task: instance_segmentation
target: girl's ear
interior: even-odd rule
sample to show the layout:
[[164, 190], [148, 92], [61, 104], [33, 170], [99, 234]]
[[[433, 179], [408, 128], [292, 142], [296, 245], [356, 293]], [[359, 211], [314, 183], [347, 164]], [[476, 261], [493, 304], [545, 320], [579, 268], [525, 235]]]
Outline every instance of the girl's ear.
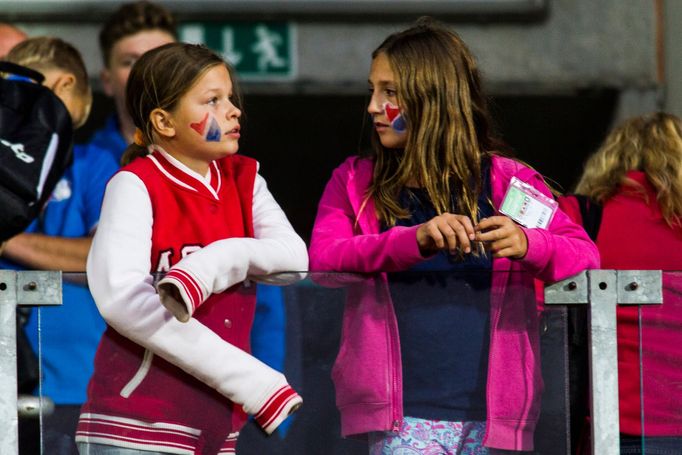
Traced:
[[176, 134], [176, 130], [170, 113], [160, 108], [155, 108], [150, 114], [150, 120], [155, 131], [158, 134], [165, 138], [173, 138]]

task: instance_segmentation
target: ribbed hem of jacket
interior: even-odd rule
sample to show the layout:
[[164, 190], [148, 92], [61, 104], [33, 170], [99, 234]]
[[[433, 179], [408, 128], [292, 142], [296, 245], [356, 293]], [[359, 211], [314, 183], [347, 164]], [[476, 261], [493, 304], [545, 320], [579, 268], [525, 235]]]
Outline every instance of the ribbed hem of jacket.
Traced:
[[532, 451], [534, 448], [534, 433], [536, 425], [536, 420], [513, 420], [489, 419], [487, 426], [488, 431], [484, 440], [484, 446], [491, 448], [521, 451]]
[[[75, 439], [77, 443], [85, 443], [100, 444], [136, 450], [161, 452], [170, 454], [189, 455], [194, 455], [198, 447], [201, 431], [191, 427], [165, 422], [148, 422], [132, 419], [102, 414], [82, 413], [79, 420]], [[220, 448], [219, 454], [234, 454], [236, 450], [236, 445], [238, 433], [231, 433]]]
[[[341, 433], [345, 437], [378, 431], [389, 431], [392, 427], [392, 417], [390, 413], [390, 407], [388, 403], [368, 404], [356, 404], [346, 405], [339, 408], [341, 416]], [[377, 423], [385, 422], [384, 426]]]

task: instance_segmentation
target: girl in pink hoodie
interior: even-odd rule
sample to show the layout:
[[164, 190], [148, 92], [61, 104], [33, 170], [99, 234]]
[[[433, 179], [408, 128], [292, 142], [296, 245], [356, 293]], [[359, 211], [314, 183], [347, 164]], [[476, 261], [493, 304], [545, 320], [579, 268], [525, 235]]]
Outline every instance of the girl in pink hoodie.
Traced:
[[374, 123], [373, 152], [368, 158], [352, 157], [336, 169], [320, 201], [309, 252], [311, 270], [371, 273], [349, 287], [340, 348], [333, 374], [344, 435], [368, 435], [372, 454], [393, 454], [400, 448], [416, 453], [488, 454], [497, 449], [532, 450], [541, 389], [537, 315], [532, 279], [555, 281], [599, 265], [598, 252], [583, 230], [559, 210], [541, 176], [521, 163], [495, 154], [498, 145], [491, 134], [484, 96], [474, 58], [458, 35], [426, 18], [405, 31], [389, 36], [373, 54], [369, 80], [371, 98], [368, 109]]

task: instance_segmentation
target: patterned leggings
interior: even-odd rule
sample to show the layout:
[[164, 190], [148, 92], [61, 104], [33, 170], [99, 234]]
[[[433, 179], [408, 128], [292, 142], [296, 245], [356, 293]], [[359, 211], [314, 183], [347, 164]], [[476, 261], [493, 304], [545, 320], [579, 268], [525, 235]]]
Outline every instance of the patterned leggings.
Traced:
[[482, 444], [485, 433], [485, 422], [474, 421], [458, 422], [428, 420], [410, 417], [405, 417], [401, 426], [399, 433], [387, 432], [378, 432], [370, 434], [370, 455], [489, 455], [490, 453]]
[[486, 448], [482, 444], [485, 433], [486, 423], [481, 421], [472, 421], [456, 422], [431, 420], [409, 417], [405, 417], [398, 433], [388, 432], [377, 432], [369, 434], [369, 441], [370, 455], [494, 455], [515, 454], [520, 452]]

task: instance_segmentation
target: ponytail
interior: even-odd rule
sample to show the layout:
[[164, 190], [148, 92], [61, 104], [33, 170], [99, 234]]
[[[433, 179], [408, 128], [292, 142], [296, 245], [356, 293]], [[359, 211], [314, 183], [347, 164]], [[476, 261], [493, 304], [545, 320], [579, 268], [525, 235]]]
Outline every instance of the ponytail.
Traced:
[[138, 158], [144, 157], [149, 153], [147, 147], [132, 143], [126, 149], [121, 159], [121, 166], [125, 166], [133, 161]]
[[136, 127], [133, 137], [133, 143], [127, 147], [121, 159], [121, 165], [124, 166], [138, 158], [146, 156], [149, 153], [146, 145], [152, 143], [147, 138], [140, 128]]

